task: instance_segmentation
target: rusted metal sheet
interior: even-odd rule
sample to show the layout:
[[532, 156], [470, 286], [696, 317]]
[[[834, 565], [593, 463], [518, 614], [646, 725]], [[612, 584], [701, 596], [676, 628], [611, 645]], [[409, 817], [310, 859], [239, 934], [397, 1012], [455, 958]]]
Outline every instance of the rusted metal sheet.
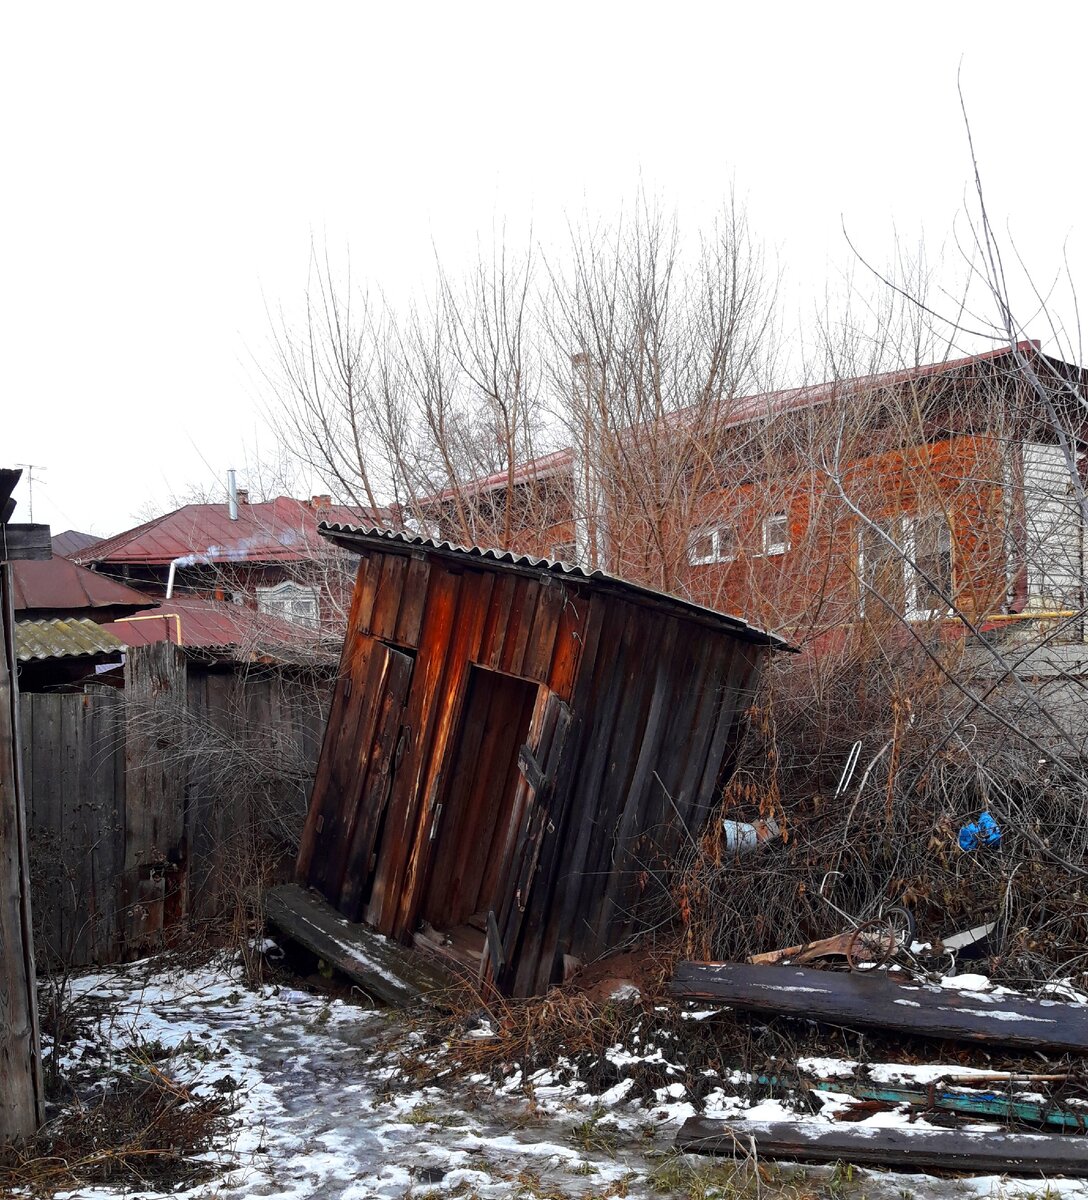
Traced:
[[[548, 988], [565, 956], [594, 958], [637, 929], [648, 913], [639, 880], [667, 870], [678, 846], [701, 830], [731, 766], [744, 715], [764, 653], [785, 643], [736, 619], [602, 575], [520, 556], [455, 548], [421, 539], [335, 526], [324, 532], [362, 555], [335, 694], [298, 863], [298, 878], [353, 918], [406, 943], [417, 937], [475, 971], [484, 963], [503, 992], [527, 995]], [[383, 666], [392, 654], [406, 661], [396, 683]]]
[[79, 566], [65, 558], [55, 556], [41, 561], [25, 561], [13, 563], [14, 605], [17, 616], [46, 617], [53, 615], [87, 616], [99, 620], [127, 615], [154, 606], [155, 599], [100, 574]]
[[728, 963], [686, 963], [678, 964], [669, 988], [674, 996], [715, 1001], [751, 1011], [795, 1016], [847, 1026], [875, 1027], [925, 1037], [1088, 1053], [1088, 1005], [1005, 995], [958, 991], [931, 985], [900, 983], [882, 973], [841, 973], [809, 968]]

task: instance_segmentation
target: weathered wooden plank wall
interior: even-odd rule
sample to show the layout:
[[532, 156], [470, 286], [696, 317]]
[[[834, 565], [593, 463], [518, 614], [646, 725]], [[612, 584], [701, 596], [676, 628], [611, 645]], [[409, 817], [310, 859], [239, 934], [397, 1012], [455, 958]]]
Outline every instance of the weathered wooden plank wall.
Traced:
[[85, 695], [29, 694], [22, 696], [21, 718], [27, 786], [36, 943], [43, 964], [109, 962], [119, 928], [120, 887], [124, 863], [124, 702], [120, 692], [104, 691]]
[[211, 921], [231, 911], [241, 891], [261, 877], [276, 883], [290, 877], [325, 722], [326, 684], [277, 669], [214, 669], [181, 660], [165, 643], [132, 652], [127, 692], [105, 689], [79, 694], [29, 694], [21, 697], [21, 726], [25, 769], [36, 941], [40, 959], [48, 966], [106, 963], [160, 944], [164, 935], [195, 921]]
[[[340, 672], [299, 863], [299, 882], [316, 887], [351, 920], [363, 920], [387, 935], [408, 940], [422, 918], [444, 929], [492, 913], [503, 966], [495, 974], [502, 991], [526, 995], [546, 988], [564, 954], [590, 961], [645, 926], [655, 904], [660, 908], [667, 870], [703, 827], [728, 769], [763, 649], [707, 620], [597, 590], [592, 581], [427, 555], [426, 551], [363, 552]], [[384, 665], [392, 654], [408, 663], [393, 697]], [[381, 801], [372, 801], [364, 781], [385, 761]], [[509, 733], [515, 726], [525, 750], [511, 758]]]

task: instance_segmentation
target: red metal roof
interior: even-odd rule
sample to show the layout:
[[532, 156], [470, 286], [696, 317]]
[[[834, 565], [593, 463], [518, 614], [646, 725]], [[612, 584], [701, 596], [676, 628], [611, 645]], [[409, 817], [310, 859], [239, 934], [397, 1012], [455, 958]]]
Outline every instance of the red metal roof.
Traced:
[[[727, 428], [759, 418], [807, 407], [814, 407], [840, 396], [904, 384], [955, 371], [976, 363], [991, 362], [1013, 353], [1012, 347], [1006, 345], [990, 351], [936, 363], [735, 398], [730, 403], [722, 424]], [[515, 484], [550, 477], [570, 465], [574, 458], [573, 449], [565, 448], [518, 464], [513, 471]], [[484, 493], [501, 489], [508, 484], [508, 472], [502, 471], [469, 482], [462, 489], [448, 488], [432, 497], [423, 497], [424, 502], [438, 502], [454, 498], [459, 494]], [[1036, 339], [1016, 343], [1016, 351], [1024, 354], [1039, 353], [1041, 343]], [[686, 410], [679, 410], [664, 419], [668, 421], [682, 421]]]
[[195, 648], [231, 648], [259, 654], [287, 648], [297, 651], [320, 646], [319, 638], [316, 632], [240, 605], [207, 600], [190, 595], [159, 600], [155, 607], [136, 616], [108, 623], [105, 627], [129, 648], [164, 641]]
[[154, 599], [107, 577], [77, 565], [66, 558], [54, 556], [46, 561], [21, 560], [12, 563], [14, 608], [17, 613], [50, 610], [76, 614], [78, 610], [114, 609], [111, 615], [118, 616], [154, 605]]
[[238, 519], [231, 521], [226, 504], [190, 504], [99, 543], [72, 556], [77, 563], [122, 563], [166, 566], [178, 558], [216, 563], [233, 562], [284, 562], [303, 561], [321, 553], [322, 542], [315, 532], [318, 520], [353, 522], [373, 519], [366, 511], [342, 506], [314, 507], [310, 502], [281, 497], [265, 503], [238, 505]]

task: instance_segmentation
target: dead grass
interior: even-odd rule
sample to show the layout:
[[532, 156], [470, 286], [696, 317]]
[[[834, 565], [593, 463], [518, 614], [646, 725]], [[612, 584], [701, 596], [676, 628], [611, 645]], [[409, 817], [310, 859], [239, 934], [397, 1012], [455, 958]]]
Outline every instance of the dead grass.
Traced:
[[172, 1189], [195, 1184], [220, 1172], [221, 1164], [200, 1159], [226, 1130], [231, 1104], [227, 1097], [198, 1097], [150, 1063], [142, 1070], [114, 1081], [97, 1091], [92, 1099], [72, 1105], [32, 1141], [0, 1158], [0, 1193], [6, 1194], [18, 1187], [33, 1197], [46, 1197], [85, 1185], [107, 1184]]

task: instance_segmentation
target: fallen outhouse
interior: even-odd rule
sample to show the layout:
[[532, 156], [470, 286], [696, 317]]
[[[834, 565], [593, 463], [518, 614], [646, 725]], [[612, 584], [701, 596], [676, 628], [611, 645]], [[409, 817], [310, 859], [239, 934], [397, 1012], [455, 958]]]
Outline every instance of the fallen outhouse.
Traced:
[[344, 647], [298, 862], [298, 882], [320, 893], [347, 921], [360, 922], [407, 945], [423, 936], [512, 996], [539, 993], [562, 976], [564, 962], [594, 960], [638, 932], [652, 904], [660, 906], [662, 873], [689, 837], [698, 837], [732, 768], [743, 717], [765, 653], [786, 643], [738, 619], [595, 572], [498, 551], [466, 549], [402, 534], [325, 523], [320, 532], [361, 557]]

